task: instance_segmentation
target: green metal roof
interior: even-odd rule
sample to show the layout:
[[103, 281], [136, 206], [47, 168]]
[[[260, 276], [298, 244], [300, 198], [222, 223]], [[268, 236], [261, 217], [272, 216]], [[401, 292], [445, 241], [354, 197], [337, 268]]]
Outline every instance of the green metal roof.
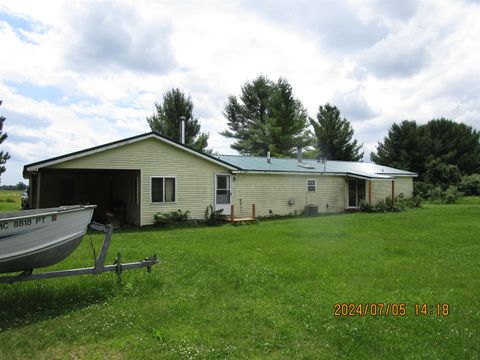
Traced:
[[303, 159], [300, 163], [297, 159], [285, 158], [272, 158], [269, 163], [266, 157], [241, 156], [237, 155], [219, 155], [218, 158], [222, 161], [231, 164], [239, 169], [239, 171], [252, 172], [281, 173], [304, 173], [319, 174], [323, 173], [332, 174], [352, 175], [366, 178], [385, 179], [390, 179], [395, 176], [418, 176], [415, 173], [372, 163], [328, 160], [324, 164], [316, 160]]

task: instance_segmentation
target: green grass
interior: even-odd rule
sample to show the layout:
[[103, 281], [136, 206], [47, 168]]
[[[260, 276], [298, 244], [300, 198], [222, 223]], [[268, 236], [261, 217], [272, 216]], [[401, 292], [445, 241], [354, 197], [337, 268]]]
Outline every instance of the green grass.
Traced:
[[7, 211], [13, 211], [20, 210], [21, 206], [21, 197], [22, 191], [10, 190], [0, 190], [0, 212]]
[[[474, 200], [464, 204], [450, 205], [427, 205], [422, 209], [390, 214], [353, 214], [271, 221], [249, 226], [160, 230], [152, 228], [114, 233], [109, 261], [113, 261], [114, 251], [122, 251], [124, 261], [132, 261], [156, 253], [162, 261], [149, 275], [142, 270], [124, 272], [122, 286], [117, 288], [114, 274], [107, 274], [4, 285], [0, 286], [0, 359], [44, 358], [129, 359], [157, 358], [166, 359], [422, 359], [475, 359], [480, 355], [480, 290], [479, 264], [480, 204]], [[334, 317], [335, 303], [406, 303], [408, 316]], [[54, 268], [85, 266], [93, 261], [87, 236], [81, 246], [69, 259]], [[449, 303], [449, 316], [415, 316], [413, 305]], [[102, 238], [96, 234], [92, 239], [98, 247]]]

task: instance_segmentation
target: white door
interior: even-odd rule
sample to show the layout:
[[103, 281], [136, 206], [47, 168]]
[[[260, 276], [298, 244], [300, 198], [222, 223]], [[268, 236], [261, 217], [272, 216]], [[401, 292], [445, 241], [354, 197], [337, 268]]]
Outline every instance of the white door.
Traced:
[[231, 180], [230, 175], [226, 174], [216, 174], [215, 183], [215, 210], [223, 209], [223, 214], [230, 215], [231, 195]]

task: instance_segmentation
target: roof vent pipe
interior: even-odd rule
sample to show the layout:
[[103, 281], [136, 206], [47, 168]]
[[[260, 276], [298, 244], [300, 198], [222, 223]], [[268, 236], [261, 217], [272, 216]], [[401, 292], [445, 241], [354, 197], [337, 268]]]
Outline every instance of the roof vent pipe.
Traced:
[[186, 117], [182, 116], [179, 118], [180, 122], [180, 142], [181, 144], [185, 144], [185, 118]]
[[297, 148], [297, 160], [298, 162], [302, 162], [302, 148], [303, 147], [299, 146]]
[[270, 163], [271, 163], [271, 155], [269, 150], [267, 153], [267, 162]]

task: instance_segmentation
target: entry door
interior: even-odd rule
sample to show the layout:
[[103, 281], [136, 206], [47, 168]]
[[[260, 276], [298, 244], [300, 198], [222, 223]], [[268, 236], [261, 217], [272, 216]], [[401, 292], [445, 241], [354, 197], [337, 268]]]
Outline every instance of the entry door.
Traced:
[[230, 214], [231, 194], [231, 180], [230, 175], [226, 174], [216, 174], [215, 185], [215, 210], [223, 209], [223, 214], [228, 215]]
[[361, 200], [365, 200], [365, 188], [366, 184], [365, 180], [361, 179], [349, 179], [348, 182], [348, 207], [358, 207]]

